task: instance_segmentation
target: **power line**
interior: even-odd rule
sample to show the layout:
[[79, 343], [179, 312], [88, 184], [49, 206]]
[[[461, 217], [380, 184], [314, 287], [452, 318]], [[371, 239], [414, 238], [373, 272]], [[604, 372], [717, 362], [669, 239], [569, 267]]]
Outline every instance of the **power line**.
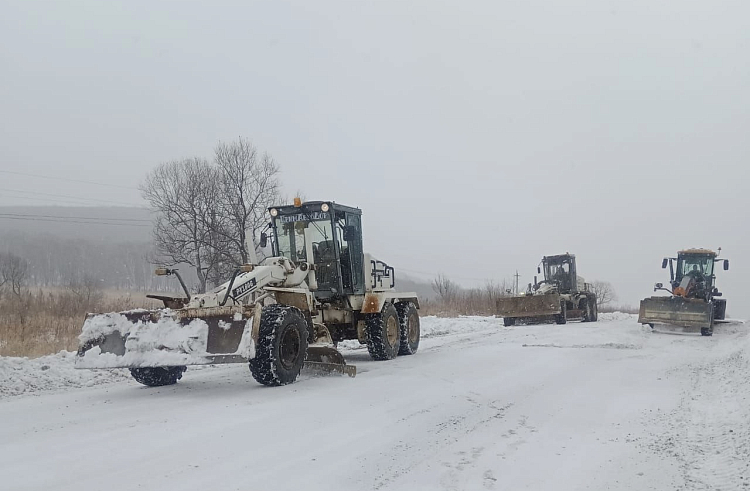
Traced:
[[126, 189], [139, 190], [138, 188], [130, 186], [118, 185], [97, 182], [84, 180], [72, 179], [68, 178], [28, 173], [13, 171], [0, 170], [0, 173], [10, 174], [31, 177], [54, 180], [59, 181], [65, 181], [88, 184], [92, 184], [102, 186]]
[[149, 227], [150, 225], [143, 224], [127, 223], [115, 223], [107, 222], [87, 221], [65, 220], [56, 219], [38, 218], [28, 218], [14, 217], [0, 216], [0, 219], [10, 220], [25, 221], [39, 221], [43, 222], [68, 223], [82, 224], [97, 225], [120, 226], [139, 227]]
[[[0, 191], [2, 191], [19, 194], [27, 194], [52, 197], [61, 198], [71, 199], [79, 201], [100, 203], [107, 204], [117, 204], [129, 206], [140, 206], [133, 203], [128, 203], [109, 200], [90, 198], [85, 198], [73, 196], [39, 192], [33, 191], [16, 190], [4, 188], [0, 188]], [[33, 198], [21, 196], [11, 196], [12, 198], [29, 199], [35, 199], [42, 200], [39, 198]]]
[[[434, 272], [430, 273], [421, 271], [412, 270], [400, 267], [398, 269], [409, 273], [426, 275], [434, 278], [438, 273]], [[459, 279], [474, 281], [488, 281], [490, 278], [478, 278], [449, 275], [454, 278]]]
[[50, 215], [22, 214], [6, 213], [0, 213], [0, 216], [13, 217], [22, 217], [45, 218], [71, 219], [92, 220], [137, 222], [144, 222], [151, 223], [150, 219], [121, 218], [95, 217], [68, 216]]

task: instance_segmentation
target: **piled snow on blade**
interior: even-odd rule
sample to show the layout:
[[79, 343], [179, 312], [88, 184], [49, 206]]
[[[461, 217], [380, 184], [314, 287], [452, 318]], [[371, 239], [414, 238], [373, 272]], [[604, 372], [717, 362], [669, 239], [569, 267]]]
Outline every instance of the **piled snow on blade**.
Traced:
[[[125, 343], [125, 354], [121, 356], [113, 353], [104, 353], [97, 345], [85, 352], [84, 356], [77, 359], [77, 367], [82, 368], [112, 368], [125, 366], [143, 367], [200, 364], [208, 362], [203, 358], [207, 354], [208, 324], [200, 319], [194, 319], [186, 325], [181, 325], [167, 309], [156, 322], [146, 321], [133, 322], [120, 313], [113, 313], [97, 315], [87, 319], [79, 339], [84, 342], [119, 332], [121, 336], [127, 336]], [[250, 346], [243, 346], [244, 351], [250, 351]]]
[[81, 387], [87, 387], [131, 379], [127, 369], [97, 371], [79, 370], [74, 369], [75, 352], [62, 351], [56, 354], [33, 359], [22, 357], [0, 357], [0, 398], [47, 391]]

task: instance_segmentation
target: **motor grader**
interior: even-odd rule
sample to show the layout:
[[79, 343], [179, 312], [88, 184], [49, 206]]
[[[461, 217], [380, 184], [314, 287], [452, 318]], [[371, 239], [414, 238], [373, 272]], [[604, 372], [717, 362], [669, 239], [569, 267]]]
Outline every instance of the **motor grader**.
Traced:
[[88, 315], [83, 327], [76, 364], [77, 368], [129, 368], [136, 381], [149, 386], [172, 385], [180, 379], [187, 366], [228, 363], [247, 363], [255, 380], [264, 385], [276, 386], [294, 383], [303, 367], [355, 376], [357, 368], [347, 364], [336, 346], [339, 341], [357, 339], [366, 346], [373, 360], [387, 360], [416, 353], [420, 342], [419, 303], [416, 294], [395, 292], [395, 269], [365, 253], [362, 246], [361, 210], [328, 201], [302, 202], [296, 198], [294, 204], [269, 208], [270, 222], [260, 238], [261, 248], [267, 248], [270, 239], [272, 255], [258, 264], [246, 264], [236, 269], [229, 280], [208, 293], [191, 295], [176, 269], [158, 268], [156, 274], [177, 276], [185, 295], [153, 295], [164, 303], [165, 309]]
[[554, 322], [558, 324], [566, 324], [568, 320], [579, 319], [585, 322], [597, 321], [598, 315], [596, 295], [582, 277], [577, 274], [575, 255], [566, 253], [561, 255], [545, 256], [537, 268], [537, 274], [544, 273], [544, 279], [540, 282], [535, 275], [533, 285], [529, 284], [527, 291], [520, 295], [500, 297], [496, 302], [496, 314], [503, 317], [504, 326], [513, 326], [516, 322], [531, 323]]
[[715, 287], [714, 264], [721, 262], [724, 270], [729, 270], [729, 260], [718, 258], [719, 253], [706, 249], [689, 249], [679, 251], [676, 258], [669, 257], [662, 260], [662, 268], [666, 269], [669, 265], [671, 290], [660, 283], [655, 284], [654, 291], [667, 291], [671, 296], [652, 296], [641, 301], [638, 322], [654, 328], [655, 324], [664, 324], [688, 328], [700, 328], [702, 336], [712, 336], [715, 322], [725, 321], [726, 311], [726, 300], [718, 298], [723, 294]]

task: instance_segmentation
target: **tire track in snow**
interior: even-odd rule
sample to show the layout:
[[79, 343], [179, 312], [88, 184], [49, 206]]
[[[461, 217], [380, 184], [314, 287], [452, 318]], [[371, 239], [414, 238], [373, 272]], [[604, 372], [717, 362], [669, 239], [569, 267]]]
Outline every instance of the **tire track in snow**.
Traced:
[[683, 398], [679, 409], [673, 414], [664, 416], [670, 428], [668, 434], [650, 446], [652, 450], [656, 450], [676, 458], [681, 468], [686, 490], [750, 490], [750, 378], [750, 345], [709, 363], [689, 365], [682, 369], [689, 370], [692, 379], [690, 388]]

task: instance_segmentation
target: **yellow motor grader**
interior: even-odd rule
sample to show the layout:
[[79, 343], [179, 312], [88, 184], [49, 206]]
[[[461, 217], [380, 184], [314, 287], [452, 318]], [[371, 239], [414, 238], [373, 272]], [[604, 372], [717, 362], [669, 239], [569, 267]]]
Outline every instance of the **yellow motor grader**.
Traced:
[[718, 298], [723, 295], [715, 286], [715, 263], [722, 263], [724, 271], [729, 269], [729, 260], [718, 258], [719, 253], [706, 249], [689, 249], [679, 251], [676, 258], [663, 258], [662, 269], [670, 268], [670, 288], [666, 288], [662, 283], [655, 283], [654, 291], [667, 291], [671, 296], [652, 296], [641, 301], [638, 322], [653, 328], [657, 323], [689, 328], [700, 328], [702, 336], [712, 336], [715, 322], [726, 320], [726, 300]]
[[258, 264], [246, 264], [235, 270], [230, 280], [208, 293], [191, 295], [176, 269], [158, 268], [156, 274], [177, 276], [184, 291], [182, 296], [151, 296], [164, 302], [165, 309], [88, 315], [81, 335], [76, 367], [89, 369], [127, 367], [137, 381], [149, 386], [172, 385], [181, 378], [188, 365], [231, 363], [248, 363], [253, 377], [262, 385], [277, 386], [294, 382], [303, 367], [355, 375], [356, 367], [347, 364], [335, 345], [341, 340], [357, 339], [366, 346], [373, 360], [386, 360], [416, 353], [420, 342], [419, 304], [416, 294], [395, 292], [395, 269], [363, 252], [361, 210], [331, 202], [316, 201], [303, 203], [296, 198], [295, 204], [270, 208], [270, 237], [265, 232], [261, 234], [261, 247], [267, 247], [269, 237], [273, 254]]

